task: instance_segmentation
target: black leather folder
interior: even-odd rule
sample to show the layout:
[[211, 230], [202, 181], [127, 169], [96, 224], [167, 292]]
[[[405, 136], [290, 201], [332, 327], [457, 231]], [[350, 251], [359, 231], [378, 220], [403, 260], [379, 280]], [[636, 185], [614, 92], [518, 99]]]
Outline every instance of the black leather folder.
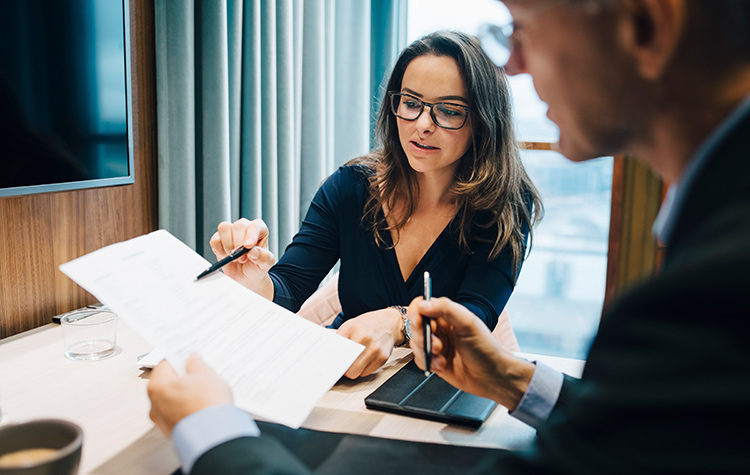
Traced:
[[373, 392], [364, 399], [367, 408], [475, 428], [479, 428], [497, 406], [494, 401], [461, 391], [434, 374], [426, 377], [412, 360]]

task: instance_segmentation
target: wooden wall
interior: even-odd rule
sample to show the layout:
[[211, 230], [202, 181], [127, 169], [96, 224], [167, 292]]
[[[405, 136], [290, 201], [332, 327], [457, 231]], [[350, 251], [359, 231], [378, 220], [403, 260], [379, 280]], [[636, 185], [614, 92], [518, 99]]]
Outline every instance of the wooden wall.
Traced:
[[79, 287], [58, 270], [60, 264], [108, 244], [131, 238], [154, 230], [157, 226], [155, 58], [154, 53], [154, 9], [152, 0], [130, 0], [131, 65], [135, 183], [130, 185], [6, 198], [0, 198], [0, 339], [50, 322], [52, 316], [95, 302], [94, 298]]
[[652, 234], [652, 226], [658, 213], [663, 196], [664, 184], [648, 167], [632, 157], [618, 156], [614, 160], [610, 230], [605, 301], [605, 307], [622, 292], [639, 281], [653, 274], [657, 267], [659, 259], [659, 250], [655, 239]]

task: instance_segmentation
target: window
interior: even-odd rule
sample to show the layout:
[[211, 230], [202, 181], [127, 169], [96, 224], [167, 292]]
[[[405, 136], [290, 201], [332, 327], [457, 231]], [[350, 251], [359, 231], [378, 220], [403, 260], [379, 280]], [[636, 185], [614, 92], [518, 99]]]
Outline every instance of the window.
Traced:
[[[522, 351], [526, 352], [584, 359], [598, 325], [605, 292], [613, 162], [611, 157], [575, 164], [550, 149], [558, 137], [558, 129], [546, 116], [546, 105], [538, 99], [529, 75], [510, 77], [516, 127], [519, 140], [527, 144], [522, 156], [528, 172], [541, 193], [546, 212], [545, 217], [535, 232], [532, 250], [524, 265], [516, 288], [507, 306], [508, 312]], [[502, 24], [510, 21], [510, 16], [503, 4], [495, 0], [409, 0], [407, 11], [407, 41], [411, 42], [422, 35], [440, 28], [452, 28], [476, 35], [480, 24], [488, 21]]]

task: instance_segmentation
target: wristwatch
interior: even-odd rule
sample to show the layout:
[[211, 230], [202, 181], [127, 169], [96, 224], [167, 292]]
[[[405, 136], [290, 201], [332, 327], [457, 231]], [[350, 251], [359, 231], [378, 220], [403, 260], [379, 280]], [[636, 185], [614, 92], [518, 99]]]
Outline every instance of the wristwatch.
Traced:
[[403, 321], [403, 326], [402, 330], [404, 338], [404, 343], [400, 346], [409, 346], [409, 343], [412, 337], [412, 334], [410, 328], [410, 322], [407, 316], [407, 311], [405, 307], [401, 306], [392, 306], [391, 308], [398, 310], [401, 314]]

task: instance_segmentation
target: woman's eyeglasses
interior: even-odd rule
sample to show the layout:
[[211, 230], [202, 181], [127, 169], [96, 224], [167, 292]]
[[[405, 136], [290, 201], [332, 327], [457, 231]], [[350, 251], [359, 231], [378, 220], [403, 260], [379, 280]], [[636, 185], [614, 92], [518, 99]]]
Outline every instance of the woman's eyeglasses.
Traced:
[[466, 122], [470, 110], [469, 107], [458, 104], [444, 102], [436, 103], [431, 103], [425, 102], [414, 96], [405, 93], [389, 92], [392, 112], [397, 117], [409, 121], [414, 121], [418, 119], [424, 110], [425, 106], [429, 106], [430, 110], [430, 115], [435, 124], [441, 128], [453, 130], [462, 128]]

